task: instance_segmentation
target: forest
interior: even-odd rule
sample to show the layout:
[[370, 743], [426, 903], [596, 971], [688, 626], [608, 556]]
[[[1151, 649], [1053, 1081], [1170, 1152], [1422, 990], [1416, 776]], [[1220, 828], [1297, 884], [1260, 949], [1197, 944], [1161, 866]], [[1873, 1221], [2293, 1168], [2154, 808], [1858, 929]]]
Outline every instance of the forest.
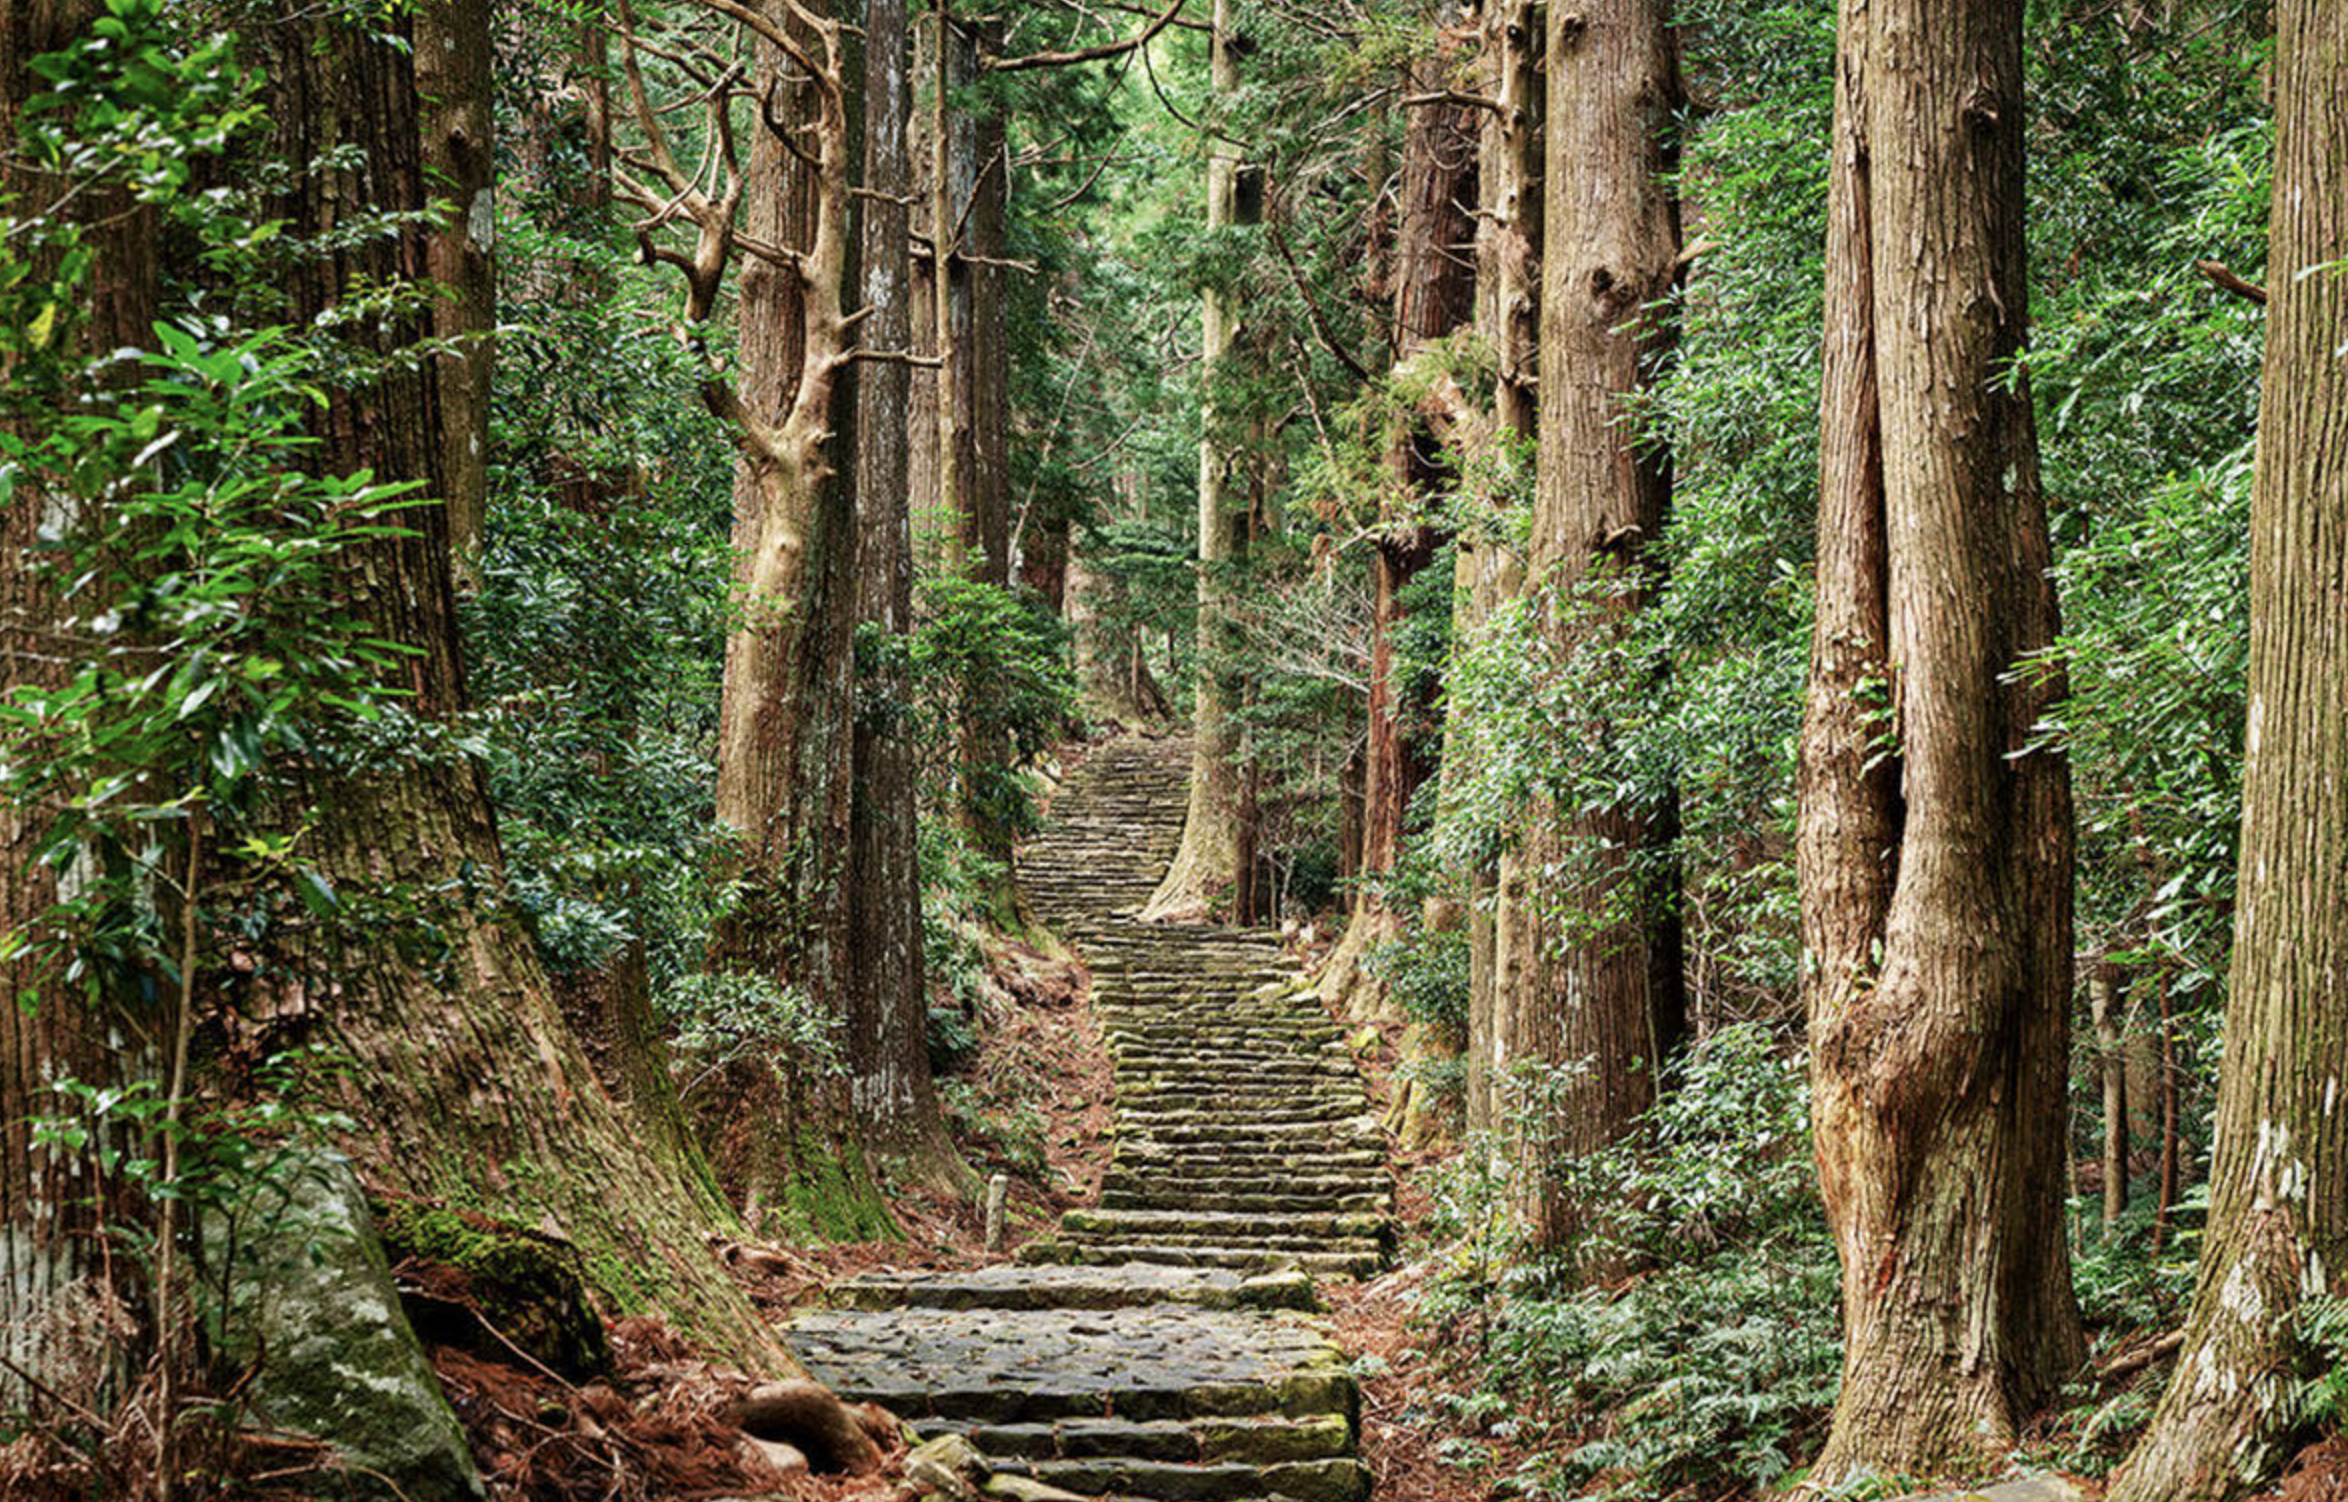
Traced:
[[2320, 1501], [2348, 1496], [2348, 0], [0, 0], [0, 1497], [10, 1502], [1557, 1502]]

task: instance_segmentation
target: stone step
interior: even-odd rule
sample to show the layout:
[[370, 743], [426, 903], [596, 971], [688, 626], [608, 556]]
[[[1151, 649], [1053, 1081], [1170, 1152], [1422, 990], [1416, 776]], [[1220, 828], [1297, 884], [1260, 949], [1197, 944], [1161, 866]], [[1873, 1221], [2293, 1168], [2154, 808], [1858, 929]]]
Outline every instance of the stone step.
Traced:
[[1344, 1250], [1355, 1250], [1354, 1241], [1378, 1246], [1386, 1232], [1385, 1216], [1322, 1210], [1259, 1213], [1195, 1210], [1099, 1209], [1068, 1211], [1062, 1218], [1062, 1235], [1069, 1239], [1108, 1239], [1187, 1244], [1265, 1245], [1306, 1251], [1323, 1242]]
[[1297, 1419], [1272, 1417], [1165, 1420], [1068, 1419], [1053, 1423], [991, 1424], [935, 1419], [916, 1421], [915, 1428], [923, 1439], [961, 1433], [992, 1461], [1125, 1459], [1154, 1462], [1266, 1464], [1344, 1456], [1355, 1442], [1352, 1427], [1340, 1413]]
[[869, 1311], [906, 1308], [1091, 1310], [1173, 1305], [1212, 1309], [1262, 1309], [1313, 1310], [1318, 1306], [1309, 1278], [1297, 1271], [1250, 1274], [1223, 1269], [1185, 1268], [1140, 1263], [1114, 1266], [993, 1266], [960, 1272], [869, 1272], [832, 1287], [831, 1302], [837, 1307]]
[[1262, 1192], [1227, 1192], [1208, 1189], [1184, 1189], [1155, 1184], [1141, 1189], [1104, 1188], [1099, 1203], [1102, 1210], [1154, 1210], [1256, 1214], [1303, 1212], [1384, 1215], [1392, 1210], [1392, 1195], [1386, 1190], [1363, 1190], [1335, 1195]]
[[1147, 1052], [1112, 1048], [1121, 1078], [1128, 1074], [1145, 1079], [1187, 1082], [1207, 1082], [1227, 1077], [1233, 1071], [1264, 1080], [1287, 1079], [1340, 1078], [1359, 1083], [1360, 1076], [1350, 1060], [1305, 1054], [1282, 1057], [1268, 1053], [1242, 1053], [1218, 1050], [1210, 1054], [1193, 1051], [1177, 1055], [1154, 1049]]
[[1390, 1191], [1393, 1182], [1381, 1166], [1338, 1173], [1313, 1173], [1289, 1170], [1251, 1173], [1178, 1172], [1163, 1170], [1138, 1173], [1123, 1165], [1114, 1165], [1107, 1176], [1105, 1189], [1118, 1192], [1154, 1190], [1243, 1194], [1329, 1196]]
[[1324, 1119], [1330, 1111], [1347, 1118], [1367, 1112], [1366, 1097], [1358, 1090], [1303, 1091], [1248, 1093], [1233, 1087], [1201, 1086], [1188, 1089], [1117, 1090], [1114, 1103], [1125, 1116], [1164, 1119], [1187, 1112], [1201, 1112], [1247, 1119], [1278, 1119], [1287, 1112], [1295, 1119]]
[[1195, 1464], [1105, 1458], [1101, 1459], [1006, 1461], [997, 1469], [1027, 1475], [1067, 1491], [1094, 1497], [1108, 1491], [1171, 1502], [1235, 1502], [1260, 1496], [1268, 1489], [1299, 1502], [1367, 1502], [1372, 1481], [1365, 1463], [1349, 1457], [1259, 1464], [1253, 1463]]
[[1367, 1100], [1366, 1091], [1359, 1079], [1332, 1072], [1291, 1076], [1244, 1074], [1203, 1066], [1196, 1074], [1177, 1079], [1160, 1072], [1138, 1073], [1119, 1081], [1119, 1100], [1139, 1103], [1158, 1098], [1196, 1101], [1205, 1095], [1213, 1098], [1271, 1102], [1283, 1100]]
[[1333, 1122], [1238, 1124], [1184, 1123], [1120, 1134], [1173, 1147], [1215, 1143], [1280, 1147], [1290, 1149], [1324, 1147], [1375, 1150], [1383, 1141], [1374, 1118], [1366, 1115]]
[[[1379, 1259], [1388, 1251], [1383, 1242], [1371, 1237], [1327, 1237], [1311, 1234], [1292, 1235], [1266, 1234], [1227, 1236], [1214, 1233], [1166, 1229], [1124, 1235], [1064, 1228], [1057, 1238], [1064, 1244], [1079, 1247], [1140, 1245], [1162, 1250], [1292, 1255], [1357, 1254]], [[1217, 1266], [1241, 1265], [1212, 1262], [1194, 1262], [1183, 1265]]]
[[1386, 1259], [1375, 1251], [1288, 1251], [1224, 1247], [1200, 1247], [1160, 1244], [1052, 1241], [1030, 1243], [1018, 1253], [1023, 1262], [1043, 1263], [1102, 1264], [1141, 1262], [1190, 1267], [1216, 1267], [1264, 1271], [1295, 1267], [1317, 1276], [1367, 1278], [1381, 1271]]
[[800, 1314], [786, 1330], [786, 1339], [814, 1377], [847, 1401], [874, 1401], [909, 1421], [927, 1418], [994, 1423], [1042, 1423], [1081, 1418], [1149, 1420], [1275, 1416], [1297, 1419], [1336, 1414], [1352, 1422], [1359, 1394], [1340, 1351], [1304, 1316], [1180, 1307], [1085, 1310], [947, 1309], [920, 1307], [871, 1312], [829, 1310]]
[[1367, 1148], [1326, 1148], [1312, 1152], [1253, 1150], [1237, 1145], [1191, 1145], [1185, 1148], [1138, 1137], [1120, 1141], [1111, 1163], [1114, 1171], [1156, 1178], [1171, 1165], [1181, 1164], [1187, 1179], [1225, 1183], [1240, 1179], [1293, 1173], [1318, 1177], [1354, 1170], [1379, 1171], [1386, 1165], [1383, 1151]]
[[1281, 1105], [1235, 1102], [1208, 1107], [1186, 1106], [1143, 1106], [1120, 1099], [1116, 1120], [1120, 1134], [1154, 1135], [1174, 1127], [1189, 1125], [1259, 1127], [1321, 1124], [1327, 1125], [1354, 1120], [1364, 1112], [1364, 1103], [1358, 1098], [1351, 1101], [1335, 1100], [1316, 1102], [1307, 1101]]

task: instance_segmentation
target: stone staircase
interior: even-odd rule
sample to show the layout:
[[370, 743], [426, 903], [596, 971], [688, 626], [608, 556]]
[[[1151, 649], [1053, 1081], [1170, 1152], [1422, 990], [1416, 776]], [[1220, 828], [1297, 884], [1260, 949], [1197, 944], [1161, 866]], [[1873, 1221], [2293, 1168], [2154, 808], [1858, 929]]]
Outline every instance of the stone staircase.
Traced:
[[1386, 1259], [1393, 1187], [1360, 1075], [1318, 1003], [1281, 959], [1278, 937], [1239, 929], [1141, 924], [1134, 919], [1178, 843], [1189, 754], [1184, 742], [1130, 737], [1095, 748], [1052, 803], [1050, 828], [1020, 857], [1020, 886], [1034, 912], [1080, 949], [1093, 974], [1093, 1003], [1115, 1058], [1117, 1140], [1100, 1206], [1067, 1213], [1056, 1238], [1024, 1248], [1020, 1264], [952, 1274], [866, 1274], [835, 1291], [834, 1308], [800, 1316], [788, 1337], [814, 1375], [851, 1400], [878, 1400], [925, 1434], [964, 1433], [1006, 1474], [1089, 1496], [1186, 1502], [1363, 1502], [1370, 1476], [1357, 1457], [1359, 1394], [1341, 1353], [1315, 1318], [1314, 1276], [1367, 1276]]

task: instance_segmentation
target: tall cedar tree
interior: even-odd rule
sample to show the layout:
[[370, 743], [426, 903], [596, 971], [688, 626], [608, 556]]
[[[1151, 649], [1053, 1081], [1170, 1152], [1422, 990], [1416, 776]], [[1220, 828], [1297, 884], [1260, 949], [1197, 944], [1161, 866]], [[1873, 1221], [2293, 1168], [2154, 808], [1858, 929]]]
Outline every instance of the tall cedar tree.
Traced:
[[2277, 11], [2275, 175], [2269, 235], [2268, 325], [2251, 527], [2251, 637], [2247, 747], [2237, 909], [2206, 1239], [2185, 1344], [2148, 1433], [2110, 1488], [2114, 1502], [2209, 1502], [2238, 1496], [2271, 1477], [2293, 1427], [2294, 1378], [2324, 1357], [2304, 1346], [2298, 1318], [2308, 1298], [2340, 1295], [2348, 1269], [2348, 1113], [2340, 1110], [2348, 1051], [2348, 685], [2348, 273], [2348, 0], [2283, 0]]
[[[712, 361], [701, 382], [703, 403], [726, 424], [740, 454], [734, 490], [735, 624], [728, 636], [721, 691], [715, 811], [740, 840], [728, 870], [736, 891], [710, 942], [710, 969], [795, 989], [839, 1036], [851, 1031], [851, 813], [857, 520], [849, 450], [854, 418], [847, 280], [851, 263], [851, 131], [856, 91], [848, 77], [849, 29], [838, 17], [793, 5], [704, 1], [754, 34], [758, 120], [741, 170], [732, 148], [714, 156], [715, 184], [683, 166], [662, 104], [648, 88], [631, 10], [618, 9], [624, 89], [642, 141], [613, 160], [617, 188], [656, 222], [691, 225], [691, 249], [680, 249], [639, 228], [643, 255], [679, 270], [687, 287], [679, 333], [698, 348], [738, 265], [738, 363], [731, 376]], [[894, 1230], [856, 1128], [851, 1083], [796, 1057], [737, 1068], [729, 1129], [712, 1146], [758, 1223], [771, 1209], [786, 1233], [853, 1240]], [[733, 145], [732, 94], [707, 96], [708, 130]]]
[[[1541, 179], [1544, 148], [1544, 37], [1540, 11], [1533, 0], [1482, 0], [1480, 66], [1484, 94], [1495, 103], [1482, 117], [1478, 176], [1476, 328], [1496, 359], [1493, 428], [1484, 474], [1504, 476], [1520, 442], [1536, 432], [1543, 193]], [[1466, 1125], [1473, 1131], [1492, 1131], [1503, 1118], [1495, 1109], [1494, 1068], [1498, 1043], [1493, 885], [1497, 870], [1487, 865], [1470, 873], [1468, 893], [1469, 993], [1466, 1050]], [[1492, 611], [1522, 588], [1523, 561], [1505, 541], [1472, 524], [1494, 518], [1463, 519], [1456, 556], [1452, 641], [1455, 652], [1467, 650]], [[1447, 725], [1441, 771], [1447, 795], [1464, 785], [1470, 771], [1470, 727]]]
[[2021, 666], [2056, 637], [2057, 618], [2029, 395], [2011, 367], [2026, 334], [2021, 0], [1844, 0], [1840, 23], [1830, 205], [1817, 615], [1801, 743], [1798, 845], [1817, 1162], [1844, 1278], [1842, 1393], [1816, 1477], [1923, 1473], [2003, 1454], [2083, 1352], [2062, 1230], [2072, 918], [2068, 768], [2031, 731], [2060, 684]]
[[[446, 946], [442, 964], [420, 967], [410, 946], [356, 941], [332, 958], [339, 985], [324, 1026], [354, 1062], [345, 1107], [358, 1123], [353, 1148], [375, 1181], [392, 1190], [477, 1207], [569, 1239], [615, 1303], [650, 1305], [729, 1356], [771, 1370], [791, 1365], [704, 1239], [726, 1212], [673, 1162], [655, 1155], [601, 1087], [558, 1011], [532, 942], [510, 910], [464, 896], [501, 871], [497, 833], [480, 767], [470, 762], [330, 776], [315, 791], [324, 811], [313, 834], [316, 857], [340, 889], [454, 894], [431, 912]], [[296, 173], [283, 212], [293, 233], [332, 251], [295, 268], [289, 290], [300, 323], [328, 317], [350, 290], [416, 279], [428, 265], [427, 228], [358, 236], [339, 233], [362, 216], [389, 210], [418, 215], [435, 196], [424, 166], [413, 50], [405, 37], [295, 9], [273, 25], [270, 73], [281, 157], [296, 164], [338, 161], [337, 169]], [[373, 372], [335, 393], [318, 426], [317, 463], [336, 474], [371, 468], [383, 480], [418, 479], [429, 495], [443, 495], [450, 428], [485, 443], [486, 405], [444, 406], [440, 382], [398, 356], [426, 333], [427, 315], [348, 324]], [[464, 709], [445, 505], [408, 512], [412, 531], [351, 549], [342, 575], [352, 611], [381, 636], [413, 648], [396, 685], [416, 715], [444, 721]]]
[[[1630, 405], [1654, 377], [1676, 334], [1668, 309], [1679, 265], [1680, 213], [1671, 180], [1681, 87], [1670, 0], [1611, 0], [1584, 8], [1553, 6], [1548, 16], [1546, 199], [1538, 395], [1539, 461], [1527, 583], [1546, 592], [1547, 630], [1567, 654], [1617, 632], [1647, 594], [1636, 576], [1641, 550], [1660, 538], [1669, 503], [1668, 458], [1634, 439]], [[1519, 1115], [1531, 1165], [1574, 1163], [1619, 1141], [1655, 1099], [1657, 1062], [1676, 1034], [1683, 1004], [1677, 950], [1654, 915], [1664, 904], [1639, 849], [1649, 838], [1648, 817], [1634, 807], [1531, 810], [1501, 868], [1495, 943], [1498, 1055], [1510, 1067], [1536, 1061], [1559, 1070], [1539, 1109]], [[1590, 1207], [1540, 1170], [1527, 1207], [1540, 1242], [1565, 1246], [1598, 1225]], [[1578, 867], [1571, 890], [1557, 890], [1546, 872]], [[1584, 1273], [1597, 1275], [1611, 1259], [1586, 1258]]]
[[859, 669], [860, 711], [853, 732], [854, 790], [851, 815], [852, 905], [848, 1046], [854, 1114], [865, 1143], [912, 1179], [949, 1190], [973, 1186], [946, 1133], [932, 1079], [927, 1048], [914, 759], [907, 720], [890, 711], [910, 698], [903, 644], [911, 625], [912, 548], [908, 489], [910, 297], [910, 43], [905, 0], [864, 0], [864, 193], [860, 256], [861, 344], [879, 357], [859, 362], [856, 378], [857, 605], [860, 629], [871, 637]]
[[[1237, 885], [1241, 838], [1240, 726], [1236, 715], [1237, 689], [1231, 675], [1234, 600], [1229, 576], [1244, 548], [1247, 519], [1232, 485], [1244, 456], [1236, 452], [1220, 430], [1229, 421], [1214, 393], [1234, 350], [1238, 317], [1231, 291], [1211, 284], [1202, 294], [1202, 363], [1208, 394], [1202, 408], [1198, 490], [1198, 610], [1191, 768], [1186, 813], [1179, 846], [1166, 874], [1143, 911], [1150, 918], [1204, 915]], [[1237, 223], [1239, 148], [1218, 126], [1219, 107], [1238, 87], [1231, 0], [1214, 0], [1210, 79], [1218, 108], [1208, 119], [1206, 229], [1211, 237]]]
[[[13, 1371], [28, 1372], [53, 1391], [91, 1396], [83, 1378], [107, 1379], [132, 1350], [126, 1323], [139, 1290], [112, 1281], [128, 1270], [109, 1255], [98, 1228], [127, 1221], [137, 1209], [123, 1198], [127, 1175], [95, 1182], [78, 1156], [56, 1154], [35, 1141], [34, 1118], [71, 1110], [50, 1088], [63, 1077], [107, 1087], [160, 1072], [158, 1018], [137, 996], [107, 997], [93, 1007], [59, 987], [29, 958], [0, 958], [0, 1359], [0, 1399], [21, 1397]], [[74, 42], [99, 8], [92, 0], [9, 0], [0, 11], [0, 206], [18, 219], [72, 215], [94, 260], [66, 326], [80, 350], [95, 352], [150, 344], [156, 294], [151, 221], [116, 192], [74, 193], [75, 183], [37, 170], [15, 146], [25, 105], [44, 85], [29, 61]], [[0, 691], [61, 686], [72, 663], [55, 645], [63, 607], [40, 566], [39, 527], [53, 516], [20, 476], [17, 491], [0, 513]], [[0, 804], [0, 934], [26, 935], [58, 899], [54, 872], [30, 860], [45, 831], [40, 810]], [[41, 408], [22, 408], [30, 387], [0, 361], [0, 423], [21, 433], [44, 420]], [[93, 1149], [120, 1124], [91, 1120]], [[62, 407], [70, 392], [41, 392], [32, 399]], [[37, 999], [29, 1009], [18, 1004], [29, 990]]]
[[[1389, 909], [1377, 884], [1397, 870], [1410, 801], [1432, 772], [1431, 706], [1424, 688], [1397, 679], [1396, 637], [1407, 626], [1405, 591], [1436, 555], [1442, 537], [1428, 519], [1457, 471], [1430, 426], [1411, 420], [1396, 434], [1387, 454], [1380, 514], [1369, 549], [1373, 602], [1361, 846], [1345, 933], [1322, 973], [1322, 995], [1350, 1012], [1380, 1005], [1383, 989], [1361, 966], [1374, 947], [1399, 935], [1400, 915]], [[1391, 344], [1397, 369], [1422, 358], [1427, 348], [1471, 320], [1475, 292], [1474, 207], [1478, 150], [1475, 111], [1448, 96], [1460, 38], [1456, 6], [1445, 6], [1436, 45], [1414, 60], [1405, 80], [1423, 102], [1409, 112], [1399, 178]]]

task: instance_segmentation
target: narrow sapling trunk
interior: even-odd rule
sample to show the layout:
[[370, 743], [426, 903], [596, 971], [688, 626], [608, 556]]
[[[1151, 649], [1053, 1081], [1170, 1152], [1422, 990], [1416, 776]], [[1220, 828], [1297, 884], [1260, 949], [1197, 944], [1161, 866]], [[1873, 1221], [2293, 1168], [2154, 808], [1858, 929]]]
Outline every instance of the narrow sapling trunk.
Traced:
[[1816, 1479], [1927, 1474], [2002, 1457], [2083, 1354], [2064, 1233], [2072, 839], [2067, 766], [2032, 733], [2057, 685], [2024, 668], [2024, 658], [2054, 641], [2057, 623], [2030, 405], [2011, 368], [2025, 335], [2021, 6], [2018, 0], [1846, 0], [1841, 17], [1830, 203], [1817, 616], [1800, 754], [1799, 862], [1817, 1160], [1843, 1273], [1844, 1364], [1840, 1399]]
[[2348, 364], [2341, 347], [2348, 317], [2348, 129], [2348, 2], [2285, 0], [2277, 7], [2275, 83], [2277, 137], [2268, 262], [2268, 325], [2251, 527], [2251, 656], [2237, 912], [2205, 1242], [2185, 1343], [2149, 1430], [2110, 1487], [2113, 1502], [2221, 1502], [2270, 1481], [2293, 1437], [2295, 1388], [2332, 1355], [2308, 1346], [2300, 1319], [2307, 1299], [2341, 1297], [2348, 1280], [2348, 1116], [2340, 1100], [2348, 1065], [2348, 739]]
[[2119, 999], [2118, 968], [2108, 962], [2098, 966], [2089, 981], [2090, 1016], [2096, 1036], [2102, 1111], [2101, 1192], [2103, 1233], [2108, 1237], [2115, 1233], [2127, 1206], [2129, 1183], [2129, 1123], [2126, 1052]]

